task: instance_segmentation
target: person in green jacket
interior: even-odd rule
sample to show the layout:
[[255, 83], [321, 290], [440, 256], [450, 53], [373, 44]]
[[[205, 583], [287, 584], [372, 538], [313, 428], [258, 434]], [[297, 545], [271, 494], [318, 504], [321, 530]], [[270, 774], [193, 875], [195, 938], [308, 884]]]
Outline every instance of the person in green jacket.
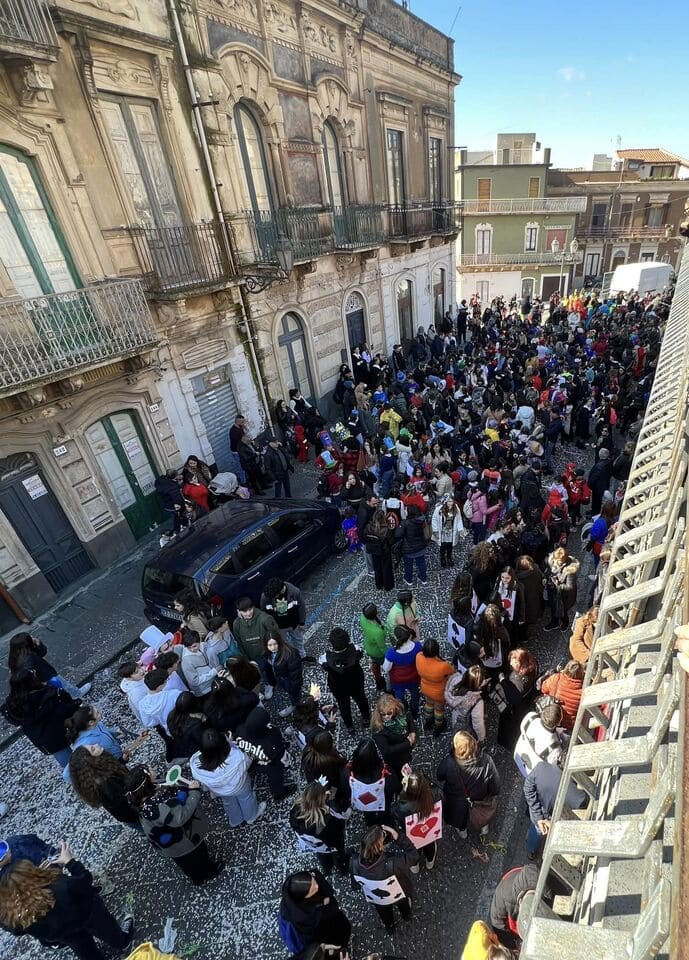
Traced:
[[232, 631], [242, 655], [256, 663], [260, 671], [263, 682], [263, 699], [271, 699], [273, 692], [273, 688], [267, 681], [264, 665], [265, 645], [272, 631], [280, 633], [277, 623], [271, 615], [256, 607], [251, 599], [246, 596], [238, 600], [236, 605], [238, 616], [234, 621]]
[[380, 692], [386, 691], [386, 683], [382, 676], [381, 670], [388, 644], [385, 626], [380, 619], [377, 606], [373, 603], [367, 603], [364, 607], [359, 619], [359, 625], [362, 633], [364, 650], [369, 657], [371, 670], [375, 681], [376, 689]]
[[386, 619], [386, 629], [389, 642], [391, 640], [395, 627], [401, 625], [408, 627], [414, 635], [414, 639], [419, 640], [419, 614], [417, 605], [411, 590], [403, 589], [398, 592], [396, 601], [391, 608]]

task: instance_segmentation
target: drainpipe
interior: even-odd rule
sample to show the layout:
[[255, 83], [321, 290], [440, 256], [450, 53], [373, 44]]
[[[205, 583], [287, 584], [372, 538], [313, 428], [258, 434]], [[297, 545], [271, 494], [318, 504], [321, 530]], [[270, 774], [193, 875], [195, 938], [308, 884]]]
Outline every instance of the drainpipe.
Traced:
[[[168, 0], [171, 19], [191, 101], [193, 121], [201, 147], [203, 158], [216, 212], [220, 226], [220, 231], [224, 250], [232, 275], [237, 276], [236, 264], [229, 232], [217, 187], [217, 181], [200, 112], [202, 106], [196, 90], [191, 66], [188, 59], [184, 37], [176, 6], [176, 0]], [[241, 310], [243, 327], [250, 354], [256, 382], [258, 386], [264, 410], [267, 426], [272, 427], [269, 406], [263, 383], [263, 378], [254, 346], [254, 338], [250, 327], [249, 318], [250, 313], [244, 286], [240, 283]]]

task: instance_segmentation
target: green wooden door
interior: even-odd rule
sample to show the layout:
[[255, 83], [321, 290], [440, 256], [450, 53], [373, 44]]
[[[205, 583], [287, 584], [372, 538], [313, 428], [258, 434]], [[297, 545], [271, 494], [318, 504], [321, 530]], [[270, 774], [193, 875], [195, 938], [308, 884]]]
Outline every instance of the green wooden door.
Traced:
[[136, 538], [141, 538], [163, 520], [163, 514], [154, 488], [155, 476], [152, 459], [135, 414], [131, 411], [122, 411], [104, 418], [87, 429], [86, 438], [99, 463], [101, 470], [116, 501]]

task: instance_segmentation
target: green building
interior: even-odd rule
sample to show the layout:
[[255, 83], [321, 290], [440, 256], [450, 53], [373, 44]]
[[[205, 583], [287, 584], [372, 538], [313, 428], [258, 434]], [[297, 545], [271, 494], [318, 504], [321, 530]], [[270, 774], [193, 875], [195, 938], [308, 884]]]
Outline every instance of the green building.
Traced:
[[541, 150], [533, 134], [499, 134], [496, 153], [459, 151], [460, 161], [456, 168], [456, 195], [459, 201], [463, 223], [457, 242], [457, 296], [459, 301], [478, 293], [484, 305], [497, 296], [507, 297], [529, 295], [547, 298], [558, 289], [564, 294], [569, 289], [572, 270], [578, 258], [575, 241], [576, 214], [585, 210], [586, 198], [581, 196], [546, 197], [547, 175], [550, 164], [550, 148]]

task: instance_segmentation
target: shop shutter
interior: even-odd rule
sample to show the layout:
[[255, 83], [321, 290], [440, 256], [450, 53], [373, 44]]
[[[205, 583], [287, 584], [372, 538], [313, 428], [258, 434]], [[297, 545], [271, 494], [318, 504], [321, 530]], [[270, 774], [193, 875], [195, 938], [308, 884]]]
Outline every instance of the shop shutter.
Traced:
[[238, 412], [237, 406], [229, 377], [229, 364], [208, 373], [192, 378], [191, 382], [202, 419], [218, 470], [222, 472], [230, 469], [229, 456], [229, 430]]

